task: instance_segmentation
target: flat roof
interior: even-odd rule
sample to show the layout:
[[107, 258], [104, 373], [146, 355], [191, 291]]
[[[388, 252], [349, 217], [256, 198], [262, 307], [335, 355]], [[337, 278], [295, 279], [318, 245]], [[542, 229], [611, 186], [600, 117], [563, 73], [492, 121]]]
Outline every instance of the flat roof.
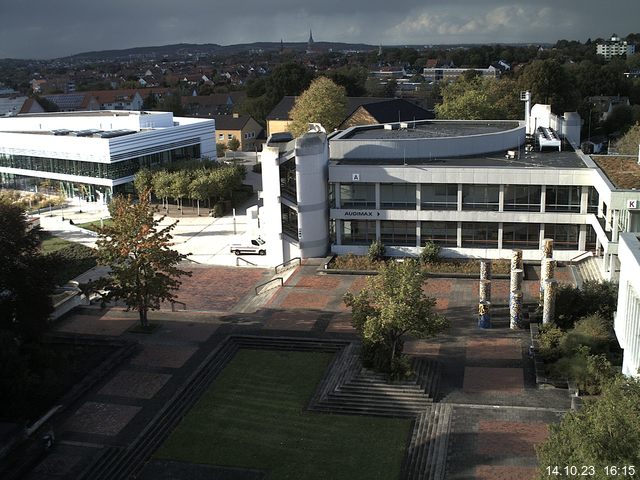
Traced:
[[640, 188], [640, 167], [637, 156], [607, 155], [591, 155], [591, 157], [617, 189], [636, 189]]
[[383, 125], [361, 126], [345, 131], [343, 135], [338, 135], [339, 139], [376, 140], [407, 139], [459, 137], [503, 132], [515, 129], [521, 125], [516, 121], [415, 121], [407, 121], [409, 128], [397, 128], [399, 123], [389, 124], [395, 129], [385, 129]]
[[13, 118], [30, 117], [28, 118], [41, 117], [54, 117], [58, 116], [75, 117], [114, 116], [130, 116], [135, 115], [137, 116], [142, 115], [164, 113], [166, 112], [128, 111], [124, 110], [92, 110], [88, 111], [53, 112], [27, 113], [21, 114], [17, 117], [11, 117]]
[[340, 158], [342, 159], [331, 159], [332, 165], [378, 165], [382, 166], [415, 165], [426, 165], [448, 167], [472, 167], [531, 168], [589, 168], [575, 151], [565, 144], [563, 151], [553, 150], [533, 151], [526, 153], [521, 152], [520, 158], [506, 158], [504, 150], [490, 154], [476, 156], [444, 158], [412, 158], [358, 159]]

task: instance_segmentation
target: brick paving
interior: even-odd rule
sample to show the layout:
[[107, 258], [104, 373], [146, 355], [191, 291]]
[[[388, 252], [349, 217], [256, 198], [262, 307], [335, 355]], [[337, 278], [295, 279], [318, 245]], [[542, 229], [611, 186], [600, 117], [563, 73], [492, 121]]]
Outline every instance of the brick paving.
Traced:
[[520, 360], [522, 357], [522, 349], [520, 340], [511, 338], [474, 338], [468, 340], [466, 344], [466, 356], [467, 360], [487, 359], [511, 359]]
[[302, 289], [294, 289], [287, 293], [278, 306], [283, 309], [310, 309], [325, 310], [328, 304], [333, 299], [329, 294], [316, 293], [308, 291], [297, 291]]
[[198, 348], [191, 346], [181, 346], [157, 344], [146, 344], [141, 352], [134, 357], [131, 361], [132, 365], [165, 368], [179, 368], [183, 366], [188, 359], [192, 357]]
[[278, 311], [273, 313], [271, 317], [264, 321], [264, 329], [283, 330], [310, 331], [314, 326], [320, 314], [318, 313], [314, 314], [309, 312], [282, 312]]
[[351, 323], [351, 314], [349, 313], [335, 314], [330, 321], [325, 331], [331, 333], [346, 333], [355, 334], [356, 330]]
[[466, 392], [486, 392], [519, 393], [524, 392], [523, 371], [519, 368], [505, 368], [483, 367], [466, 367], [464, 370], [464, 379], [463, 390]]
[[480, 454], [495, 455], [527, 456], [534, 457], [535, 453], [534, 445], [543, 442], [548, 436], [548, 426], [543, 423], [529, 423], [502, 421], [480, 421], [478, 425], [478, 436], [476, 446], [476, 452]]
[[524, 480], [537, 478], [536, 477], [537, 468], [533, 467], [503, 466], [497, 465], [482, 465], [475, 468], [473, 479], [478, 480]]
[[403, 352], [408, 355], [415, 356], [422, 356], [426, 355], [435, 357], [439, 355], [440, 348], [441, 344], [430, 341], [413, 339], [405, 341]]
[[75, 432], [111, 436], [118, 434], [133, 418], [141, 409], [141, 407], [109, 403], [85, 402], [75, 413], [66, 424], [64, 429]]
[[130, 398], [149, 399], [155, 396], [160, 389], [169, 381], [171, 375], [166, 374], [145, 372], [126, 370], [122, 370], [104, 386], [100, 389], [99, 394], [104, 395], [118, 396]]
[[101, 314], [91, 315], [74, 315], [62, 321], [56, 328], [59, 331], [67, 333], [84, 334], [117, 336], [122, 334], [138, 321], [131, 316], [126, 316], [122, 315], [118, 316], [109, 313], [113, 310], [123, 310], [121, 309], [110, 309], [106, 312]]

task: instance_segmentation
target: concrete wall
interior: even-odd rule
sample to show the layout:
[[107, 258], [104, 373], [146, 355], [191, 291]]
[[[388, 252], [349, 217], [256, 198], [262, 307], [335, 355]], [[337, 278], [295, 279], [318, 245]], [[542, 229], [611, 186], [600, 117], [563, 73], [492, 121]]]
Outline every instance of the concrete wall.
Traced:
[[640, 242], [635, 234], [623, 233], [620, 238], [618, 257], [621, 265], [619, 283], [618, 303], [614, 327], [617, 339], [624, 350], [623, 365], [622, 370], [625, 375], [640, 377]]

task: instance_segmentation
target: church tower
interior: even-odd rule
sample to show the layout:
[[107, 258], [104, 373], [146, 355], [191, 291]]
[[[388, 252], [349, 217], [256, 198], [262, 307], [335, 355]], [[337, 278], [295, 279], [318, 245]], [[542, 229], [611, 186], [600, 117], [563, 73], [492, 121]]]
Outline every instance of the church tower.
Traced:
[[314, 42], [312, 34], [312, 30], [310, 28], [310, 33], [309, 37], [308, 42], [306, 53], [309, 54], [315, 53], [314, 48]]

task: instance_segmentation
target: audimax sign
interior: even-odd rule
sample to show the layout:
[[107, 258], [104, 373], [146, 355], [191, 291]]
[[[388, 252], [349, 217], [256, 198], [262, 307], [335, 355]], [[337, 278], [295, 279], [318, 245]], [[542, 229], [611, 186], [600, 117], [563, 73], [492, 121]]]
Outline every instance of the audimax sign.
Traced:
[[377, 217], [381, 216], [379, 211], [361, 210], [354, 210], [352, 211], [344, 211], [343, 214], [346, 217]]

